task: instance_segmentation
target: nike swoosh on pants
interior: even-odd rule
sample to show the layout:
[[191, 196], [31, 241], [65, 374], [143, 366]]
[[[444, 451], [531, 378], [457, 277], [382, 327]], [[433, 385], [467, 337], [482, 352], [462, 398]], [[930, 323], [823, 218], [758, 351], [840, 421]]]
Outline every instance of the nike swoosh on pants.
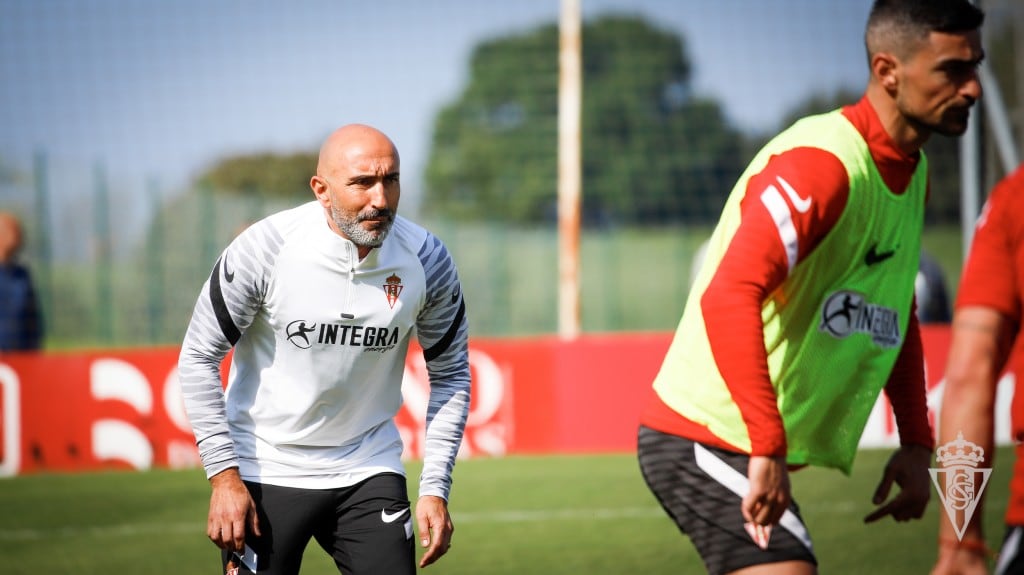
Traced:
[[403, 516], [410, 509], [406, 508], [397, 512], [388, 514], [386, 509], [382, 509], [381, 514], [381, 518], [384, 523], [391, 523]]

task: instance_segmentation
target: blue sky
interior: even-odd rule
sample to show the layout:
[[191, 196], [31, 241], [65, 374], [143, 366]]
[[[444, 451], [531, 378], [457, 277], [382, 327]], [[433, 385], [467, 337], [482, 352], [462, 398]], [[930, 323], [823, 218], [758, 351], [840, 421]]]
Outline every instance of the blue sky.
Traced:
[[[393, 137], [402, 152], [404, 188], [414, 195], [428, 151], [432, 119], [441, 106], [457, 98], [465, 83], [470, 52], [480, 40], [521, 32], [558, 19], [559, 0], [478, 1], [464, 0], [333, 0], [0, 0], [0, 161], [17, 166], [28, 166], [36, 149], [67, 162], [102, 163], [113, 173], [156, 179], [174, 188], [225, 155], [245, 152], [311, 150], [337, 125], [357, 121], [375, 125]], [[745, 130], [765, 132], [774, 130], [785, 113], [813, 93], [862, 89], [867, 77], [861, 35], [871, 0], [581, 0], [585, 19], [609, 12], [638, 14], [684, 37], [695, 65], [695, 92], [721, 100], [730, 119]]]

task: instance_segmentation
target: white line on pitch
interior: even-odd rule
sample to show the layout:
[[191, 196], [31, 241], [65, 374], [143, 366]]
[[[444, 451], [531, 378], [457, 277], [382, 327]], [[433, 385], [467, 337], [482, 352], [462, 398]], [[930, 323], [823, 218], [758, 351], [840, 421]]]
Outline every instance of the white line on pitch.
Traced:
[[[666, 517], [661, 509], [656, 507], [634, 507], [632, 508], [607, 508], [550, 510], [521, 510], [482, 512], [452, 512], [455, 523], [508, 523], [576, 519], [605, 520], [612, 519]], [[104, 526], [68, 526], [48, 528], [0, 529], [0, 541], [22, 541], [58, 537], [56, 538], [83, 536], [102, 537], [119, 537], [137, 535], [180, 533], [189, 533], [204, 534], [204, 524], [198, 522], [192, 523], [178, 522], [176, 523], [157, 523], [123, 524]]]
[[[663, 510], [655, 506], [645, 507], [550, 509], [465, 512], [452, 511], [453, 520], [456, 524], [477, 523], [515, 523], [566, 520], [600, 520], [668, 518]], [[204, 524], [200, 522], [177, 522], [173, 523], [141, 523], [131, 524], [54, 527], [50, 528], [0, 529], [0, 541], [24, 541], [53, 538], [88, 536], [95, 537], [120, 537], [138, 535], [180, 533], [192, 533], [205, 536]], [[862, 505], [849, 501], [810, 503], [803, 510], [803, 515], [867, 513], [873, 509], [869, 504]], [[1006, 502], [992, 500], [991, 505], [998, 506]]]
[[632, 507], [630, 508], [600, 508], [519, 510], [479, 512], [452, 512], [453, 521], [460, 523], [508, 523], [559, 520], [640, 518], [667, 517], [664, 511], [657, 507]]

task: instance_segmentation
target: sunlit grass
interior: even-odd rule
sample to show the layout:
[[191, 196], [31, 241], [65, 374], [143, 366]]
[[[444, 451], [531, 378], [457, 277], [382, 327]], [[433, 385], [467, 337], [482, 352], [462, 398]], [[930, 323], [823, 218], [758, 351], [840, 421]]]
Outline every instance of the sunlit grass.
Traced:
[[[644, 486], [633, 454], [513, 457], [463, 460], [457, 464], [451, 506], [456, 529], [451, 553], [425, 572], [441, 574], [523, 574], [635, 573], [654, 574], [698, 573], [704, 571], [690, 542], [681, 536]], [[204, 536], [209, 489], [201, 471], [158, 471], [140, 473], [118, 472], [24, 476], [0, 481], [0, 574], [71, 573], [78, 575], [196, 573], [216, 573], [219, 554]], [[924, 520], [901, 524], [888, 520], [866, 526], [861, 520], [872, 510], [870, 499], [890, 452], [886, 450], [861, 451], [851, 478], [830, 470], [808, 469], [793, 474], [794, 492], [812, 535], [823, 572], [889, 574], [926, 573], [934, 558], [940, 504], [934, 496]], [[986, 493], [989, 509], [985, 519], [990, 547], [999, 543], [1012, 451], [1004, 449]], [[313, 544], [306, 553], [303, 575], [327, 575], [337, 573], [332, 561]], [[419, 463], [409, 463], [410, 477], [418, 475]]]

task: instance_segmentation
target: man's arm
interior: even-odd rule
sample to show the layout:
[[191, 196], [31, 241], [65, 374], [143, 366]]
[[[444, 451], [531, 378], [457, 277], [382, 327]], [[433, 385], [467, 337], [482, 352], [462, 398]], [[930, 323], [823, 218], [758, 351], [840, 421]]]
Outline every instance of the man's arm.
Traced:
[[761, 315], [764, 302], [786, 279], [793, 268], [809, 256], [833, 228], [845, 208], [849, 192], [848, 176], [845, 167], [833, 154], [821, 149], [801, 147], [772, 157], [761, 172], [751, 177], [740, 205], [740, 222], [700, 301], [710, 344], [717, 365], [748, 428], [754, 456], [780, 457], [786, 455], [786, 440], [775, 393], [769, 374]]
[[[873, 522], [890, 514], [897, 522], [918, 519], [923, 515], [931, 494], [931, 483], [928, 470], [934, 445], [933, 433], [928, 421], [928, 416], [922, 342], [916, 310], [916, 301], [912, 301], [906, 337], [886, 385], [885, 392], [892, 406], [900, 437], [901, 446], [890, 459], [872, 499], [877, 508], [865, 518], [865, 522]], [[900, 486], [900, 492], [891, 500], [886, 502], [893, 484]]]
[[[1016, 325], [998, 311], [982, 306], [971, 306], [958, 309], [954, 314], [953, 335], [946, 370], [946, 377], [939, 428], [941, 445], [956, 440], [958, 434], [984, 449], [985, 460], [978, 466], [992, 468], [994, 452], [994, 411], [998, 379], [1006, 363], [1013, 342]], [[940, 522], [940, 536], [939, 557], [932, 574], [962, 575], [987, 573], [987, 569], [984, 534], [982, 530], [983, 497], [979, 496], [975, 510], [962, 538], [958, 539], [952, 523], [943, 513]]]
[[[1019, 171], [995, 185], [977, 221], [969, 256], [965, 264], [957, 296], [953, 322], [953, 335], [946, 367], [946, 379], [939, 425], [941, 443], [949, 443], [962, 433], [965, 440], [978, 444], [985, 450], [984, 467], [992, 467], [994, 452], [994, 412], [998, 380], [1007, 363], [1015, 339], [1019, 334], [1022, 314], [1019, 300], [1021, 287], [1015, 280], [1017, 255], [1023, 248], [1019, 231], [1019, 201], [1024, 170]], [[934, 575], [961, 575], [986, 573], [986, 549], [983, 530], [983, 499], [979, 497], [974, 513], [960, 540], [956, 538], [954, 528], [945, 514], [940, 517], [940, 543]]]
[[776, 524], [791, 500], [786, 462], [786, 438], [774, 388], [769, 375], [761, 314], [765, 299], [785, 281], [793, 267], [809, 256], [833, 227], [845, 208], [849, 191], [848, 177], [845, 168], [833, 154], [817, 148], [796, 148], [772, 157], [763, 170], [748, 181], [746, 194], [740, 203], [741, 221], [701, 299], [701, 305], [709, 340], [716, 363], [746, 423], [751, 441], [751, 458], [748, 470], [750, 488], [741, 509], [746, 520], [762, 525]]
[[185, 406], [212, 492], [208, 517], [207, 535], [218, 547], [239, 552], [243, 550], [246, 529], [260, 535], [254, 503], [238, 473], [238, 464], [228, 426], [221, 368], [225, 356], [253, 321], [263, 297], [265, 269], [273, 257], [254, 257], [259, 246], [267, 247], [271, 252], [268, 256], [276, 255], [281, 239], [270, 226], [264, 226], [252, 232], [247, 231], [228, 247], [217, 261], [211, 275], [202, 288], [183, 342], [178, 365], [179, 378]]
[[[227, 354], [251, 324], [262, 302], [265, 272], [273, 255], [257, 256], [261, 242], [280, 241], [269, 226], [260, 226], [263, 230], [255, 230], [253, 225], [227, 248], [217, 261], [197, 300], [179, 355], [178, 373], [185, 407], [208, 479], [229, 468], [238, 466], [228, 428], [221, 364]], [[267, 237], [256, 242], [256, 235]]]
[[427, 302], [417, 321], [417, 334], [421, 345], [430, 383], [430, 396], [425, 420], [426, 430], [423, 466], [416, 509], [417, 524], [422, 546], [427, 548], [420, 562], [421, 567], [431, 564], [447, 552], [454, 529], [447, 507], [451, 483], [451, 475], [463, 436], [470, 404], [470, 375], [468, 345], [468, 325], [465, 302], [456, 268], [448, 251], [437, 238], [429, 234], [419, 254], [427, 280]]
[[907, 330], [902, 347], [885, 386], [885, 393], [892, 407], [900, 439], [901, 446], [918, 445], [929, 451], [934, 450], [934, 435], [928, 419], [927, 388], [924, 367], [924, 355], [918, 315], [916, 297], [911, 307]]

